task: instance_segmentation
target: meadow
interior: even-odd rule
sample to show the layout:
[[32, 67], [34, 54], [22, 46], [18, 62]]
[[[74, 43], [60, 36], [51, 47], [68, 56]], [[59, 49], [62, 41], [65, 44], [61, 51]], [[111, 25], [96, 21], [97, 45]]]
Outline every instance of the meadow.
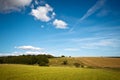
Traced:
[[30, 65], [14, 64], [0, 64], [0, 80], [120, 80], [120, 70], [108, 69], [92, 68], [83, 68], [67, 67], [42, 67], [34, 65]]

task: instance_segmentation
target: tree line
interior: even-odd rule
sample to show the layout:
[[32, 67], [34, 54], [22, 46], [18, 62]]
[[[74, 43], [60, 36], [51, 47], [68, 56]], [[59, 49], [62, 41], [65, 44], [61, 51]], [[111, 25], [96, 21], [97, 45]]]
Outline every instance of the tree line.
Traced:
[[49, 60], [49, 58], [53, 58], [55, 57], [51, 55], [47, 55], [43, 54], [45, 55], [26, 55], [12, 56], [6, 56], [0, 57], [0, 64], [5, 64], [3, 63], [10, 64], [30, 64], [28, 65], [38, 64], [40, 66], [48, 66]]

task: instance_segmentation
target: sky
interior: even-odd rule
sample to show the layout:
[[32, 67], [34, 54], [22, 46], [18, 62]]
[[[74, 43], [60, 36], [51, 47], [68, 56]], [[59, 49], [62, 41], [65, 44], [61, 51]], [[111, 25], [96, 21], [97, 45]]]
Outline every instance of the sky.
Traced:
[[0, 56], [11, 55], [33, 54], [50, 54], [55, 56], [59, 56], [63, 55], [68, 56], [120, 56], [120, 0], [0, 0]]

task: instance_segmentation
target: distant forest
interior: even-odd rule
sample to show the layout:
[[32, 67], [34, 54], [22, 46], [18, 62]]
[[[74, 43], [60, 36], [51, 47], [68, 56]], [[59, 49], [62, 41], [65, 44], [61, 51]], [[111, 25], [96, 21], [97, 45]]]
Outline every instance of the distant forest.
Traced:
[[40, 66], [48, 66], [49, 60], [49, 58], [53, 58], [55, 57], [51, 55], [47, 55], [43, 54], [45, 55], [26, 55], [12, 56], [6, 56], [0, 57], [0, 64], [6, 63], [7, 64], [30, 64], [28, 65], [38, 64]]

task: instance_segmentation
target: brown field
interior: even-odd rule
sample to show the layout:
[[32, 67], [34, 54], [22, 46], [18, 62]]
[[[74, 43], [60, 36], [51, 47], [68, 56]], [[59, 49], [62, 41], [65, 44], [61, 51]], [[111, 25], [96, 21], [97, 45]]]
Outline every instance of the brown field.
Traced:
[[50, 65], [53, 66], [63, 66], [61, 65], [63, 61], [67, 60], [68, 64], [67, 66], [73, 66], [73, 64], [77, 62], [78, 63], [82, 63], [87, 67], [93, 67], [108, 68], [120, 68], [120, 58], [115, 58], [101, 57], [72, 57], [70, 58], [67, 57], [63, 58], [56, 58], [50, 59]]

